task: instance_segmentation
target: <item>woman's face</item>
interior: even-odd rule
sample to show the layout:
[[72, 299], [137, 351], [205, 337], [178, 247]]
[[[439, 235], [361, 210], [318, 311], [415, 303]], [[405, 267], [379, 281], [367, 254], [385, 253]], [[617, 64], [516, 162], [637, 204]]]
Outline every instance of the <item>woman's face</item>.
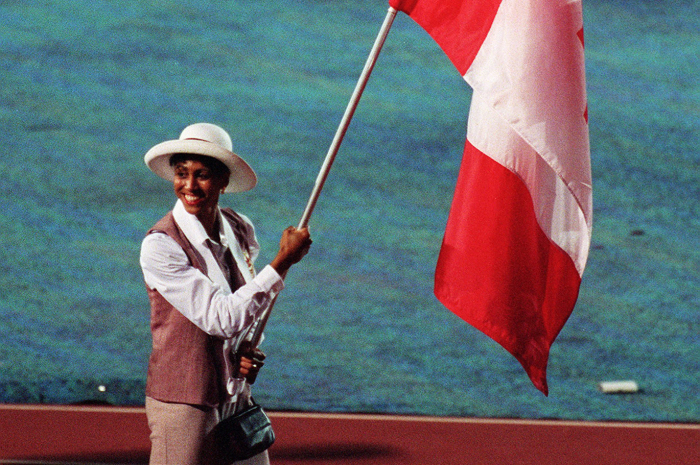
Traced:
[[197, 160], [188, 159], [178, 162], [174, 167], [174, 192], [182, 202], [187, 212], [196, 216], [204, 223], [214, 218], [220, 193], [228, 185], [228, 177], [214, 171], [202, 162]]

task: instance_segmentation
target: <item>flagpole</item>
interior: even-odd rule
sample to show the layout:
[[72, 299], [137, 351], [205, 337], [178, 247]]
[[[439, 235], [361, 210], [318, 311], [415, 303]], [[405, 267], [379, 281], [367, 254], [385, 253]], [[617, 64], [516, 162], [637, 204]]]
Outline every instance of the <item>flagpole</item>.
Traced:
[[354, 90], [338, 128], [327, 153], [326, 157], [318, 176], [305, 210], [299, 223], [298, 228], [306, 227], [310, 218], [333, 163], [341, 143], [356, 109], [363, 92], [392, 24], [397, 12], [394, 8], [389, 7], [389, 9]]
[[[297, 228], [300, 229], [306, 227], [312, 214], [341, 144], [378, 57], [383, 46], [397, 12], [393, 7], [389, 7], [387, 14], [382, 25], [362, 71], [328, 151], [317, 178], [309, 199]], [[251, 340], [252, 347], [257, 347], [276, 300], [276, 296], [268, 307], [262, 314], [256, 327]]]

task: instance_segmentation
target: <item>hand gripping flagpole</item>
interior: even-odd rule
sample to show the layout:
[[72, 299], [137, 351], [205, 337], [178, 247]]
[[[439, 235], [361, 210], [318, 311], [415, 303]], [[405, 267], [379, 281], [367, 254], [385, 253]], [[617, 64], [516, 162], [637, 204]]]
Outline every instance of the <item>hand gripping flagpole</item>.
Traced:
[[[297, 227], [299, 229], [307, 227], [311, 215], [315, 207], [338, 151], [374, 66], [391, 27], [397, 11], [390, 6], [389, 9], [362, 71], [328, 151], [301, 219]], [[276, 301], [276, 296], [268, 307], [262, 314], [256, 327], [250, 342], [252, 347], [257, 347], [259, 343], [273, 307]]]

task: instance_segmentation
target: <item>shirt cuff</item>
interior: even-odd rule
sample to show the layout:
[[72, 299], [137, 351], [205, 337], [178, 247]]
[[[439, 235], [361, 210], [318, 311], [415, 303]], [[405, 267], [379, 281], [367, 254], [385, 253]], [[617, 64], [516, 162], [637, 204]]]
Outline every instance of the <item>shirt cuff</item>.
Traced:
[[280, 292], [285, 287], [283, 279], [272, 266], [266, 265], [256, 276], [254, 279], [263, 289], [268, 289], [275, 294]]

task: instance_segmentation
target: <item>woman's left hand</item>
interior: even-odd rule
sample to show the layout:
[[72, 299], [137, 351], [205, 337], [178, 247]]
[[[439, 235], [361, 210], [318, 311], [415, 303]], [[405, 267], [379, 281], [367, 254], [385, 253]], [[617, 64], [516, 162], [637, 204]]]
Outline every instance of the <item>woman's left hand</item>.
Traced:
[[265, 354], [259, 348], [246, 348], [242, 347], [239, 348], [238, 367], [238, 376], [246, 378], [249, 384], [253, 384], [261, 367], [264, 365]]

